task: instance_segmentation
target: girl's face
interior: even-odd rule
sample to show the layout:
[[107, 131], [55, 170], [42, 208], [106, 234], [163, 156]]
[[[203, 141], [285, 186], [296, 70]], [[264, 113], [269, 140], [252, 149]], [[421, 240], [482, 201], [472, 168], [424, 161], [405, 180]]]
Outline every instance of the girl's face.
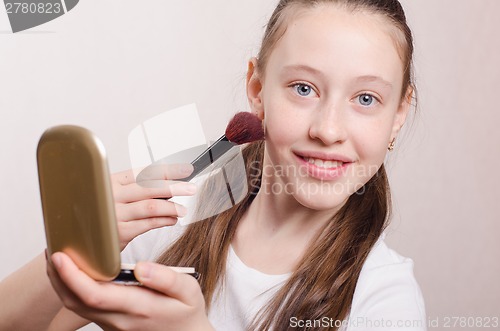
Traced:
[[292, 197], [303, 206], [317, 210], [337, 208], [343, 204], [349, 196], [366, 184], [382, 165], [390, 142], [397, 134], [404, 122], [409, 106], [406, 97], [402, 103], [403, 65], [391, 32], [394, 27], [382, 17], [364, 12], [349, 12], [331, 5], [326, 5], [311, 9], [299, 10], [288, 23], [286, 32], [276, 44], [268, 59], [264, 75], [255, 71], [255, 61], [250, 63], [247, 90], [252, 110], [264, 118], [266, 131], [266, 152], [264, 160], [264, 174], [270, 174], [262, 188], [274, 194], [282, 194]]

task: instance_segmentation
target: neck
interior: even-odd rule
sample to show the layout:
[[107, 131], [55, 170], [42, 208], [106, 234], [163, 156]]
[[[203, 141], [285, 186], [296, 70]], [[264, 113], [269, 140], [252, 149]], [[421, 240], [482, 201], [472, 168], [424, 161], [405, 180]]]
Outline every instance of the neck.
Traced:
[[278, 235], [303, 238], [308, 237], [315, 237], [318, 233], [331, 219], [335, 211], [330, 210], [320, 211], [308, 208], [302, 205], [294, 198], [292, 194], [274, 194], [263, 188], [271, 186], [263, 181], [263, 186], [252, 203], [246, 215], [264, 235]]
[[270, 194], [262, 187], [238, 225], [232, 244], [240, 259], [249, 266], [265, 273], [274, 274], [282, 274], [293, 271], [298, 263], [303, 257], [312, 242], [317, 239], [322, 229], [332, 218], [334, 211], [318, 211], [307, 208], [298, 203], [291, 194]]

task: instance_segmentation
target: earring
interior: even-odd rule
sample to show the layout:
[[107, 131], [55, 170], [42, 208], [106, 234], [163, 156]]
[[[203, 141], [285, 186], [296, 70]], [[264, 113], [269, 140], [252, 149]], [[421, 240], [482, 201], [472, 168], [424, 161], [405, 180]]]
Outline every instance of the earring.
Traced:
[[397, 138], [393, 138], [393, 139], [390, 143], [388, 147], [389, 152], [390, 151], [394, 151], [393, 150], [395, 146], [395, 139]]

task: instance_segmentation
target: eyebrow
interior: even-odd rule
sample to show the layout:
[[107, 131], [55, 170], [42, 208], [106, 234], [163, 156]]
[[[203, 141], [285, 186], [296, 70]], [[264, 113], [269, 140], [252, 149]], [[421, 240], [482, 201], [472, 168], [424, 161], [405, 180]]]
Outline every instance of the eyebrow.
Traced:
[[359, 83], [374, 83], [381, 84], [385, 87], [392, 90], [393, 86], [391, 83], [378, 76], [370, 75], [367, 75], [363, 76], [357, 77], [355, 81]]
[[294, 72], [308, 72], [312, 74], [318, 76], [323, 77], [325, 76], [323, 72], [307, 65], [303, 65], [297, 64], [299, 65], [288, 65], [283, 67], [282, 71], [283, 73]]

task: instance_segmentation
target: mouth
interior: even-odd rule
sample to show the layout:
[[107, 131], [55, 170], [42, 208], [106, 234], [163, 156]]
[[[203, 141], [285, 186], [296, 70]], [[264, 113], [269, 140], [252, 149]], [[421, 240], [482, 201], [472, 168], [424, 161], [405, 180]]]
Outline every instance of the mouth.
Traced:
[[305, 152], [303, 153], [294, 153], [299, 161], [305, 168], [308, 175], [321, 180], [335, 180], [344, 174], [348, 166], [354, 162], [345, 156], [311, 152]]
[[317, 167], [325, 169], [329, 169], [342, 167], [344, 164], [344, 162], [336, 160], [325, 160], [316, 158], [308, 157], [301, 157], [303, 160], [310, 164], [312, 164], [316, 166]]

